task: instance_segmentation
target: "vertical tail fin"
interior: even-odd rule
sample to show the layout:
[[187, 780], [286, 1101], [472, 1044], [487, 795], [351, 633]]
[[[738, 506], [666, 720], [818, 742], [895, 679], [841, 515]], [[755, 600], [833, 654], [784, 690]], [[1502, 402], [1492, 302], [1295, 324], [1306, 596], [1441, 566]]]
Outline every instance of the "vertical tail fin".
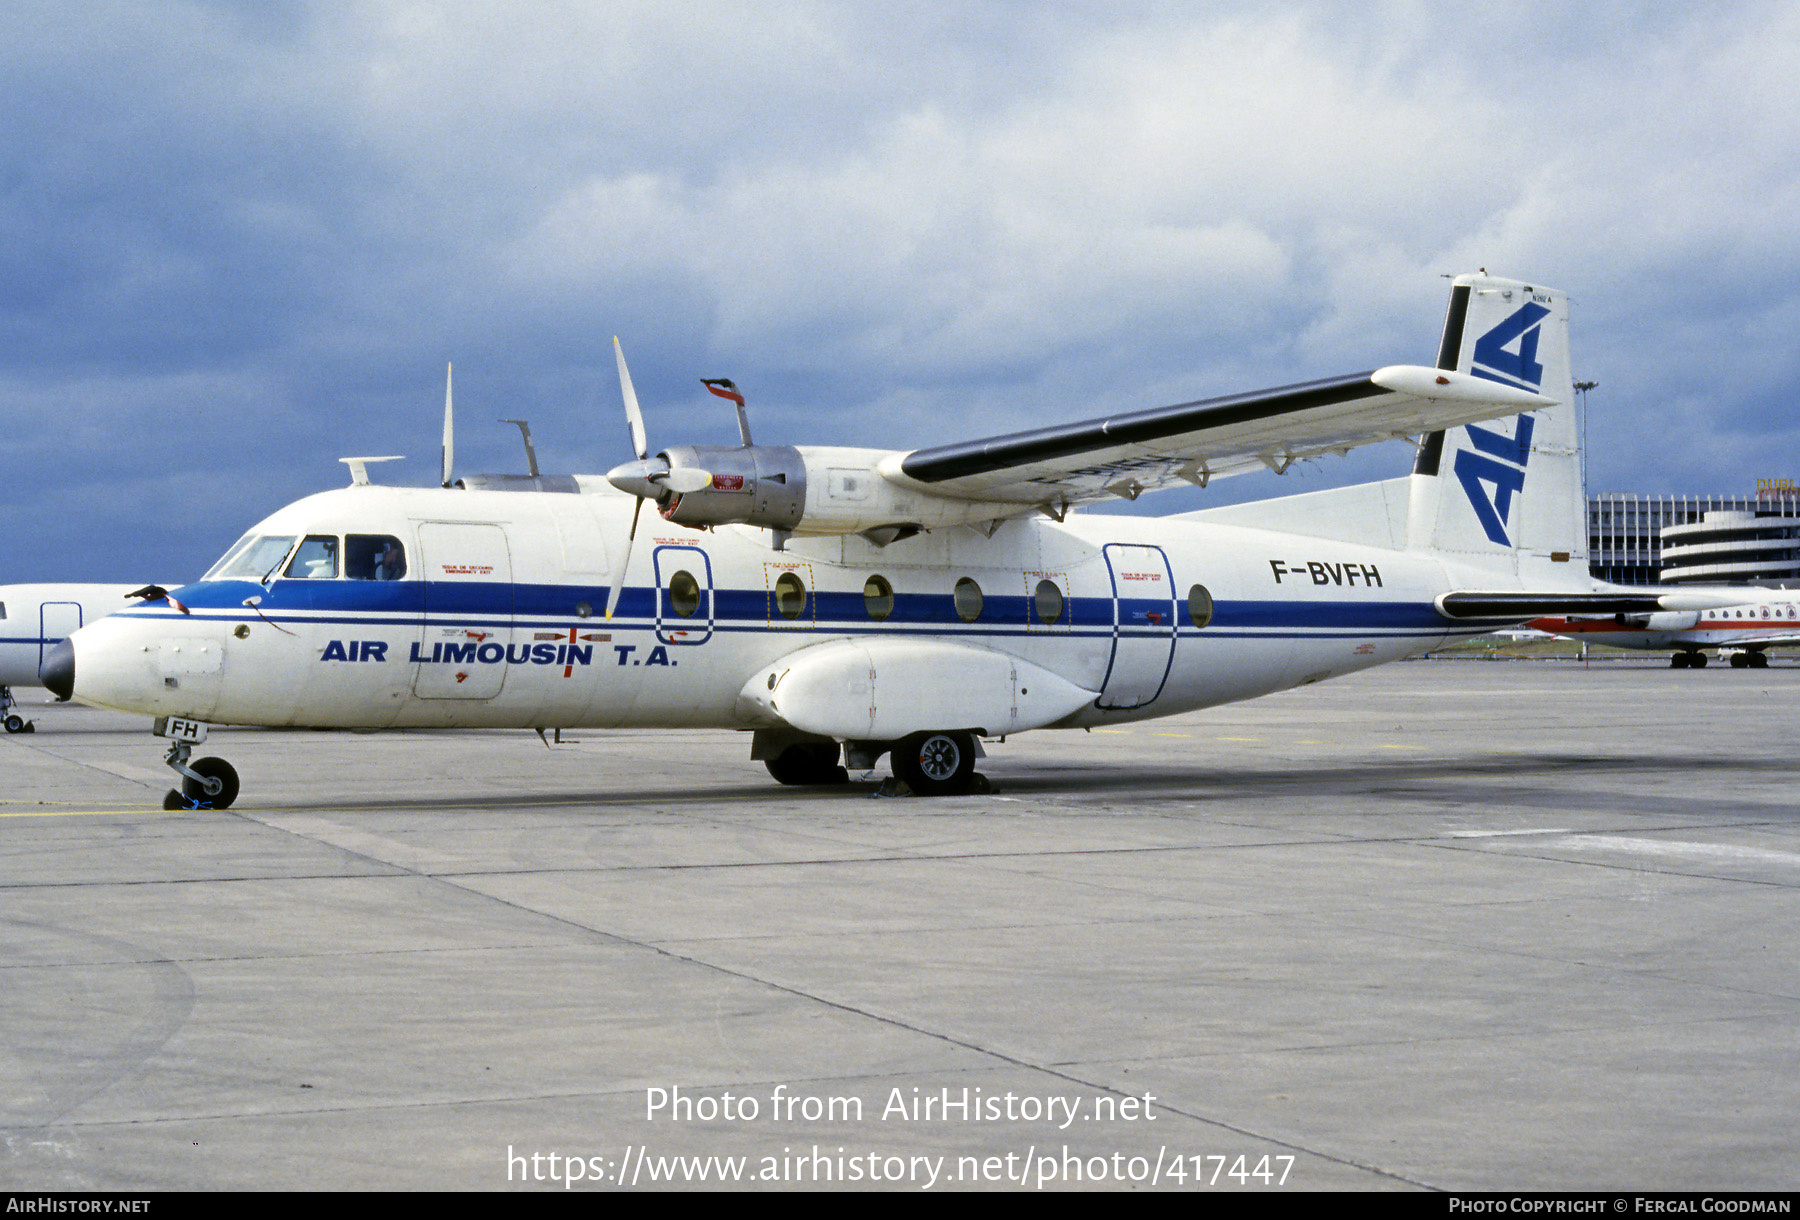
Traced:
[[1508, 419], [1429, 435], [1419, 449], [1410, 485], [1408, 546], [1485, 569], [1497, 587], [1588, 588], [1586, 507], [1569, 356], [1567, 296], [1553, 289], [1480, 275], [1457, 277], [1453, 287], [1437, 364], [1557, 399], [1556, 405]]

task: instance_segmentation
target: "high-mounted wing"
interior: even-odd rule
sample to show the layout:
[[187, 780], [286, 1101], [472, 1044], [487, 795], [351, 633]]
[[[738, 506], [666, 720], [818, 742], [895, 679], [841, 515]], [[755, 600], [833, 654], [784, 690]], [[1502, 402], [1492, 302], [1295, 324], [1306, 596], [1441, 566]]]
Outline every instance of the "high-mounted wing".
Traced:
[[1134, 500], [1142, 492], [1185, 482], [1204, 487], [1212, 478], [1266, 468], [1282, 473], [1292, 462], [1546, 407], [1557, 400], [1468, 374], [1433, 368], [1398, 365], [1359, 374], [1183, 404], [896, 455], [881, 463], [881, 474], [891, 481], [954, 499], [1021, 504], [1068, 505], [1115, 495]]

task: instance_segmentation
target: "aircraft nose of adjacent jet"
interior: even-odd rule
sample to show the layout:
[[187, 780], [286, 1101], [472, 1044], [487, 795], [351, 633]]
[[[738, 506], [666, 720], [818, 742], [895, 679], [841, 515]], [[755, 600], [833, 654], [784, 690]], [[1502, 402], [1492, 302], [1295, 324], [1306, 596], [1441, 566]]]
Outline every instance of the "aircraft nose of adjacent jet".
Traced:
[[72, 642], [67, 638], [52, 646], [45, 656], [39, 670], [39, 676], [44, 686], [60, 699], [67, 700], [73, 695], [75, 675], [75, 654]]

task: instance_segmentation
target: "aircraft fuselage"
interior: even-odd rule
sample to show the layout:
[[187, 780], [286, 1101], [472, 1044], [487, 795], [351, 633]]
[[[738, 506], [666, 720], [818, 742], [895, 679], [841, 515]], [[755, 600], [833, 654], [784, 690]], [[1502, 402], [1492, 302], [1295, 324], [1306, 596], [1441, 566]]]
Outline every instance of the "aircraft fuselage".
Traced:
[[[251, 531], [282, 552], [278, 574], [206, 580], [173, 591], [188, 614], [157, 602], [88, 627], [75, 639], [76, 698], [119, 710], [221, 723], [356, 728], [658, 726], [757, 728], [786, 714], [742, 693], [766, 669], [774, 691], [787, 657], [831, 643], [876, 646], [888, 674], [905, 667], [914, 686], [878, 678], [868, 698], [932, 702], [923, 723], [1000, 733], [1047, 725], [1082, 727], [1176, 713], [1318, 681], [1426, 650], [1468, 629], [1445, 622], [1431, 600], [1456, 584], [1441, 557], [1193, 521], [1099, 515], [1006, 520], [995, 530], [942, 528], [878, 547], [856, 535], [790, 539], [777, 551], [767, 530], [738, 526], [692, 531], [645, 514], [617, 614], [605, 616], [610, 568], [627, 532], [633, 500], [615, 493], [509, 493], [363, 486], [315, 495], [278, 512]], [[1023, 696], [959, 688], [964, 660], [1010, 657]], [[352, 572], [357, 548], [383, 537], [400, 542], [406, 573], [390, 580]], [[299, 575], [305, 539], [332, 564], [333, 575]], [[1043, 671], [1040, 694], [1059, 696], [1033, 711], [1029, 676]], [[970, 719], [942, 721], [961, 707]]]

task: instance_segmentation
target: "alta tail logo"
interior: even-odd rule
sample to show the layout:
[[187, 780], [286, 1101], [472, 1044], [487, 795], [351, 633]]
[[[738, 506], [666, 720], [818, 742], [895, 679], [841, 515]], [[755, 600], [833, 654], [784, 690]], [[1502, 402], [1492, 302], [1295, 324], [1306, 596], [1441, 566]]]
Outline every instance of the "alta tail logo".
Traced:
[[[1514, 496], [1521, 492], [1531, 449], [1533, 418], [1521, 413], [1512, 437], [1471, 424], [1465, 428], [1473, 448], [1458, 450], [1452, 468], [1488, 538], [1498, 546], [1511, 547], [1507, 528]], [[1543, 369], [1537, 358], [1541, 323], [1550, 310], [1529, 301], [1476, 340], [1470, 372], [1475, 376], [1534, 392], [1542, 385]]]

